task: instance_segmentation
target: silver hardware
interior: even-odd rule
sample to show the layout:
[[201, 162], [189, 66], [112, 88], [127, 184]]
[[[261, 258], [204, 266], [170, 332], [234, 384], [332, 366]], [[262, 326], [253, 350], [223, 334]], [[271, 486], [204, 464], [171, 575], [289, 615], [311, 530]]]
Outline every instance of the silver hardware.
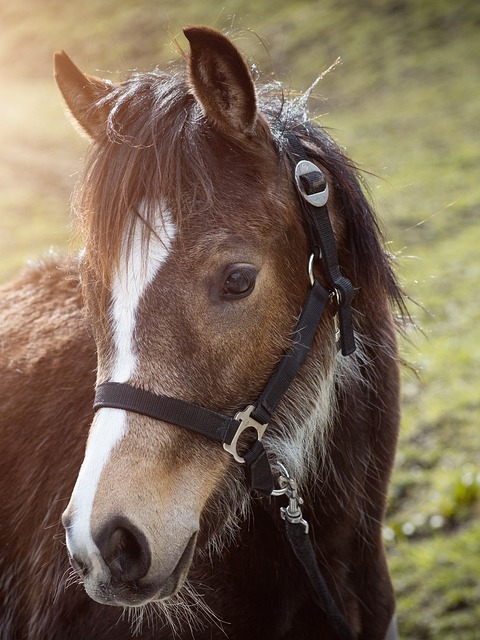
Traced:
[[[313, 266], [315, 258], [315, 255], [312, 253], [309, 258], [308, 267], [308, 274], [311, 286], [313, 287], [315, 280], [315, 278], [313, 270]], [[319, 254], [318, 259], [322, 259], [322, 253], [320, 250]]]
[[290, 476], [288, 472], [283, 464], [277, 461], [277, 466], [280, 468], [281, 474], [278, 479], [279, 485], [280, 483], [280, 488], [272, 491], [271, 495], [276, 497], [284, 495], [289, 491], [289, 486], [288, 479]]
[[335, 338], [335, 340], [337, 343], [339, 342], [341, 337], [341, 333], [339, 319], [338, 312], [337, 312], [334, 317]]
[[325, 188], [323, 191], [311, 194], [307, 194], [301, 181], [301, 177], [310, 173], [318, 173], [323, 174], [317, 166], [311, 162], [303, 159], [302, 161], [298, 162], [295, 168], [295, 179], [299, 192], [306, 201], [317, 207], [323, 206], [328, 202], [329, 192], [328, 184], [325, 181]]
[[[335, 339], [337, 343], [340, 341], [341, 333], [340, 327], [338, 309], [334, 316]], [[341, 293], [336, 287], [330, 294], [330, 298], [336, 301], [337, 309], [341, 304]]]
[[338, 307], [342, 305], [341, 304], [342, 298], [341, 293], [338, 288], [334, 288], [330, 293], [330, 297], [335, 300], [336, 303]]
[[313, 255], [313, 252], [310, 256], [308, 266], [308, 273], [311, 285], [313, 287], [315, 280], [313, 272], [314, 253]]
[[243, 410], [235, 415], [235, 419], [240, 421], [240, 424], [230, 444], [224, 443], [223, 448], [234, 457], [236, 461], [242, 464], [245, 463], [245, 459], [238, 454], [237, 447], [238, 441], [241, 435], [246, 429], [251, 428], [255, 429], [257, 432], [257, 439], [261, 440], [268, 425], [269, 424], [261, 424], [251, 417], [251, 413], [255, 409], [254, 405], [250, 405]]
[[280, 489], [276, 489], [272, 490], [271, 496], [278, 497], [286, 494], [288, 490], [288, 487], [286, 486]]
[[302, 524], [305, 529], [305, 533], [308, 534], [309, 528], [308, 522], [304, 518], [300, 506], [304, 503], [302, 498], [299, 496], [297, 484], [295, 479], [291, 477], [289, 473], [283, 464], [278, 463], [282, 474], [279, 478], [280, 489], [273, 490], [271, 495], [276, 496], [286, 495], [288, 499], [289, 503], [287, 507], [280, 507], [281, 518], [287, 520], [293, 524]]

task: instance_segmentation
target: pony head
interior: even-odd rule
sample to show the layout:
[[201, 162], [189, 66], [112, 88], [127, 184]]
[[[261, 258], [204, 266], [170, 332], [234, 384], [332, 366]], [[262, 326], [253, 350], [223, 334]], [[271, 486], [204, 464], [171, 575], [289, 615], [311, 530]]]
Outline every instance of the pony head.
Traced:
[[[75, 201], [85, 240], [82, 270], [84, 297], [98, 356], [97, 384], [110, 381], [128, 384], [231, 415], [255, 402], [285, 351], [293, 341], [295, 324], [310, 286], [308, 271], [309, 248], [286, 150], [285, 133], [293, 130], [325, 175], [330, 188], [329, 212], [343, 272], [356, 286], [354, 321], [356, 332], [395, 361], [395, 341], [389, 299], [401, 297], [379, 239], [378, 229], [351, 164], [323, 131], [307, 122], [303, 101], [286, 101], [256, 87], [249, 69], [235, 46], [220, 33], [201, 26], [184, 30], [191, 48], [186, 71], [140, 73], [118, 85], [83, 74], [63, 52], [56, 57], [56, 80], [73, 117], [92, 143]], [[119, 409], [103, 408], [97, 412], [89, 434], [84, 461], [64, 517], [69, 553], [90, 597], [102, 603], [135, 607], [174, 596], [188, 578], [192, 580], [203, 550], [219, 552], [243, 521], [251, 503], [241, 467], [219, 444], [168, 423]], [[283, 461], [300, 483], [329, 461], [324, 454], [341, 390], [356, 384], [372, 390], [382, 377], [371, 372], [360, 338], [358, 353], [347, 359], [337, 355], [334, 317], [336, 309], [332, 303], [322, 317], [311, 353], [275, 414], [263, 440], [269, 457]], [[366, 437], [354, 459], [366, 467], [372, 458]], [[354, 499], [346, 481], [333, 491], [345, 505]], [[315, 263], [315, 278], [326, 287], [324, 265]]]
[[[288, 344], [308, 286], [306, 240], [292, 184], [266, 118], [259, 110], [255, 86], [248, 67], [234, 45], [222, 35], [204, 27], [184, 30], [191, 47], [187, 74], [156, 72], [138, 75], [117, 86], [83, 74], [63, 52], [56, 57], [56, 80], [74, 119], [93, 141], [77, 203], [86, 239], [82, 271], [85, 300], [98, 351], [98, 381], [124, 382], [230, 414], [255, 400]], [[103, 408], [96, 414], [89, 436], [84, 461], [64, 517], [68, 550], [91, 598], [103, 603], [134, 606], [172, 596], [182, 586], [196, 552], [232, 528], [247, 499], [241, 471], [218, 444], [174, 426], [117, 409]]]

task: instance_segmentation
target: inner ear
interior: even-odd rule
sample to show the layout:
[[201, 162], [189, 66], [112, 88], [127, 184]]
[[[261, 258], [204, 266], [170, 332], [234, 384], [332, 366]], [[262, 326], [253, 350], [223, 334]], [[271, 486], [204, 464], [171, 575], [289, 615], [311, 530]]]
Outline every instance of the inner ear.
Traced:
[[191, 52], [189, 60], [189, 71], [191, 87], [205, 114], [211, 120], [226, 133], [250, 135], [254, 133], [257, 116], [257, 104], [255, 88], [252, 76], [242, 56], [232, 42], [220, 33], [206, 27], [187, 27], [184, 32], [190, 44]]

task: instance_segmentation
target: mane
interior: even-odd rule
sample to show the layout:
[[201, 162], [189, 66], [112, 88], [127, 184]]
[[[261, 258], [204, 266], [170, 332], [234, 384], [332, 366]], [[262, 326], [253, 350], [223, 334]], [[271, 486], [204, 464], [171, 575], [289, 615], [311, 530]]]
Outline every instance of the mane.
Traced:
[[[250, 166], [253, 180], [256, 166], [261, 161], [251, 148], [224, 139], [222, 150], [222, 137], [205, 118], [190, 89], [184, 70], [156, 71], [135, 74], [94, 105], [93, 109], [108, 107], [109, 112], [105, 135], [91, 146], [87, 159], [84, 176], [76, 195], [75, 202], [86, 244], [87, 266], [103, 284], [108, 285], [114, 268], [119, 263], [124, 239], [131, 239], [137, 218], [144, 222], [145, 241], [165, 222], [159, 209], [159, 195], [166, 204], [178, 227], [190, 212], [193, 191], [196, 213], [214, 211], [218, 186], [213, 169], [225, 155], [233, 156], [232, 165]], [[317, 161], [332, 177], [336, 203], [344, 224], [348, 251], [343, 255], [342, 267], [360, 292], [360, 302], [364, 294], [386, 294], [398, 311], [400, 317], [407, 317], [403, 294], [392, 269], [391, 256], [385, 251], [381, 232], [374, 212], [364, 193], [365, 187], [359, 169], [343, 152], [322, 127], [312, 123], [309, 116], [306, 97], [288, 99], [276, 84], [258, 87], [259, 108], [268, 121], [279, 156], [279, 163], [286, 160], [285, 131], [294, 132], [302, 141], [313, 161]], [[215, 216], [229, 216], [218, 207]], [[232, 221], [219, 221], [228, 227]]]

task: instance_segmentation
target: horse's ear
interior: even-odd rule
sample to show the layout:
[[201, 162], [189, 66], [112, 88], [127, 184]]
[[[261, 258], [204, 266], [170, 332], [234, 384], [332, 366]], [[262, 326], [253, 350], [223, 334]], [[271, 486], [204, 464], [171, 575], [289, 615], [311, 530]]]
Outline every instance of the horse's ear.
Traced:
[[115, 87], [114, 83], [83, 74], [64, 51], [54, 54], [54, 77], [70, 112], [75, 120], [79, 124], [81, 129], [91, 139], [97, 139], [106, 129], [106, 122], [108, 110], [106, 106], [95, 106], [98, 101], [110, 93]]
[[257, 118], [257, 107], [256, 94], [252, 76], [243, 58], [235, 46], [222, 34], [206, 27], [188, 27], [183, 31], [190, 44], [191, 52], [189, 60], [189, 69], [191, 86], [206, 115], [224, 131], [231, 134], [240, 133], [251, 135], [254, 131]]

